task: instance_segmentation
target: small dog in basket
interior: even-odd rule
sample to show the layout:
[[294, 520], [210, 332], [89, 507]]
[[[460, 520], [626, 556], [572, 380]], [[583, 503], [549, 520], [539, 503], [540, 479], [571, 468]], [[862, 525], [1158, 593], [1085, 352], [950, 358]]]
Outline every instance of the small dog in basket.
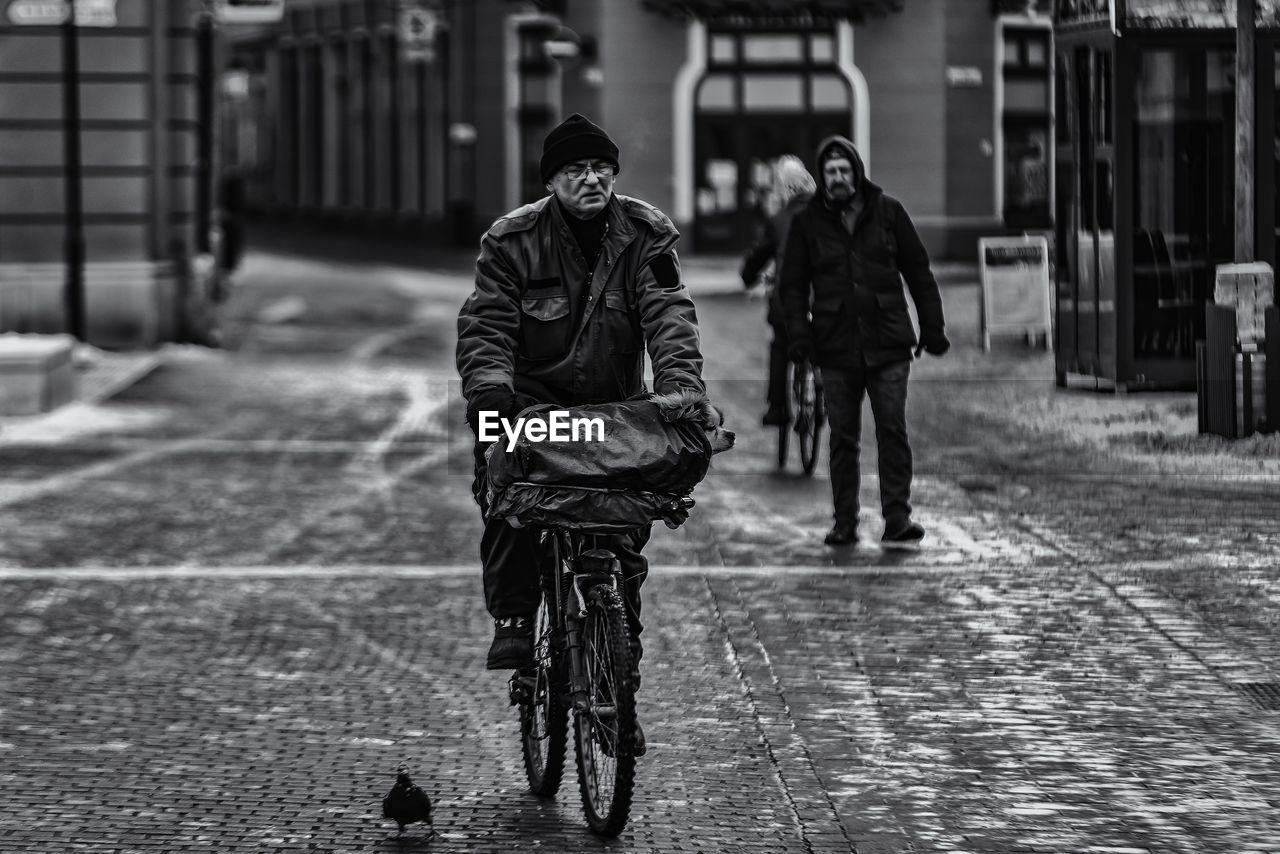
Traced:
[[683, 389], [677, 391], [651, 395], [651, 399], [656, 404], [664, 420], [671, 423], [686, 420], [699, 424], [706, 431], [714, 455], [729, 450], [734, 446], [736, 437], [734, 432], [724, 429], [724, 417], [722, 412], [710, 402], [706, 395], [693, 390]]

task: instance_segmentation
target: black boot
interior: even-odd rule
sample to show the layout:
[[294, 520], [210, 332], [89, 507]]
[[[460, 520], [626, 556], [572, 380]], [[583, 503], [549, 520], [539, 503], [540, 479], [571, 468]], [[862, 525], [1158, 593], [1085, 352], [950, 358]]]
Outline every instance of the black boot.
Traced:
[[494, 638], [487, 656], [486, 667], [491, 670], [516, 669], [531, 667], [533, 663], [533, 621], [528, 617], [496, 619]]
[[844, 545], [855, 544], [857, 541], [857, 522], [837, 521], [831, 530], [824, 538], [824, 543], [828, 545]]

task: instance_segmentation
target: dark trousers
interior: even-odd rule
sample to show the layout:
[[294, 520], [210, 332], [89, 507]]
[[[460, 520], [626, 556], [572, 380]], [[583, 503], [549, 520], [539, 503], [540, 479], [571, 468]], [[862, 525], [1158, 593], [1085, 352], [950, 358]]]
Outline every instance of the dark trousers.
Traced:
[[821, 375], [830, 429], [830, 470], [836, 520], [856, 524], [859, 510], [859, 458], [862, 429], [862, 405], [864, 394], [870, 401], [875, 427], [878, 456], [882, 512], [886, 522], [909, 518], [911, 511], [909, 502], [912, 477], [912, 455], [906, 427], [906, 405], [910, 360], [903, 360], [876, 367], [864, 367], [856, 370], [821, 368]]
[[[480, 546], [484, 594], [487, 609], [494, 619], [531, 616], [536, 612], [541, 596], [537, 569], [540, 550], [536, 529], [514, 527], [502, 520], [485, 520]], [[640, 638], [643, 627], [641, 620], [641, 588], [648, 571], [647, 559], [640, 553], [652, 534], [649, 526], [625, 534], [595, 536], [594, 547], [610, 549], [619, 558], [624, 582], [623, 597], [627, 614], [635, 665], [643, 654]], [[483, 446], [476, 443], [476, 479], [473, 483], [473, 493], [484, 514], [486, 506], [480, 487], [485, 481]]]
[[767, 401], [768, 407], [788, 411], [789, 394], [788, 381], [788, 346], [785, 328], [781, 322], [775, 322], [771, 315], [769, 324], [772, 330], [772, 338], [769, 350]]

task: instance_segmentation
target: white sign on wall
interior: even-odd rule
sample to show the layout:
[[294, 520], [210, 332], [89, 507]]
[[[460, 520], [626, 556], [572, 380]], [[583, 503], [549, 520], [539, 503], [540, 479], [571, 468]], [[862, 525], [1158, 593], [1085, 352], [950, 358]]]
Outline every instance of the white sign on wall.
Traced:
[[214, 7], [214, 17], [221, 24], [268, 24], [282, 22], [284, 14], [284, 0], [216, 0]]
[[423, 5], [406, 5], [399, 10], [398, 23], [398, 40], [401, 57], [407, 62], [433, 62], [436, 54], [436, 36], [441, 24], [440, 12], [433, 6]]
[[[63, 0], [14, 0], [9, 5], [7, 11], [8, 18], [14, 25], [37, 26], [59, 25], [65, 22], [69, 9], [68, 3]], [[75, 24], [81, 27], [115, 27], [117, 23], [116, 8], [116, 0], [75, 0]]]
[[1047, 239], [1042, 236], [1029, 237], [981, 238], [979, 242], [981, 293], [981, 312], [980, 321], [983, 350], [989, 350], [991, 334], [1025, 334], [1028, 338], [1043, 332], [1046, 350], [1051, 348], [1051, 296]]
[[972, 87], [983, 87], [983, 76], [982, 69], [974, 66], [946, 66], [946, 81], [949, 87], [955, 88]]

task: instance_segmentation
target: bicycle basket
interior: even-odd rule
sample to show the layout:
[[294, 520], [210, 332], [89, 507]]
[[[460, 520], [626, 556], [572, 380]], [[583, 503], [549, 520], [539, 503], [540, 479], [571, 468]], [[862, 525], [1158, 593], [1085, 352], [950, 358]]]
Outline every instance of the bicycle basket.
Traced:
[[503, 519], [517, 527], [528, 525], [563, 528], [587, 533], [606, 534], [623, 533], [647, 526], [660, 519], [673, 528], [685, 520], [687, 512], [673, 510], [673, 502], [679, 501], [680, 495], [635, 490], [539, 484], [518, 481], [500, 489], [490, 489], [487, 515], [492, 519]]
[[603, 426], [603, 432], [564, 428], [566, 435], [554, 441], [534, 441], [522, 433], [509, 451], [505, 439], [495, 443], [487, 450], [488, 483], [496, 490], [517, 482], [685, 494], [706, 476], [711, 458], [711, 445], [702, 427], [688, 421], [669, 422], [661, 416], [658, 405], [651, 400], [634, 399], [620, 402], [567, 407], [544, 404], [524, 410], [521, 417], [549, 422], [544, 435], [552, 436], [550, 418], [562, 419], [566, 425], [581, 419]]

